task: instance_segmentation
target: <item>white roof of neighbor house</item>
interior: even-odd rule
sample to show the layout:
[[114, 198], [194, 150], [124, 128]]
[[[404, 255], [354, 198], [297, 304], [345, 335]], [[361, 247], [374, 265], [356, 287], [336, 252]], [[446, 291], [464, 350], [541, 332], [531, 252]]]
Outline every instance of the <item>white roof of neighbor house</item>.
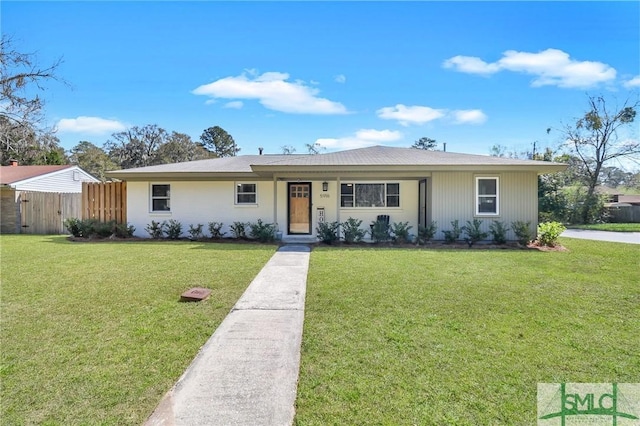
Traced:
[[139, 180], [153, 178], [184, 177], [182, 178], [227, 177], [244, 175], [268, 177], [276, 173], [297, 173], [312, 172], [341, 173], [357, 171], [375, 173], [375, 172], [410, 171], [422, 172], [434, 170], [526, 170], [546, 173], [564, 170], [566, 165], [558, 163], [436, 151], [429, 151], [411, 148], [401, 148], [381, 146], [363, 148], [322, 154], [290, 155], [250, 155], [203, 160], [113, 171], [107, 172], [109, 176], [121, 179]]

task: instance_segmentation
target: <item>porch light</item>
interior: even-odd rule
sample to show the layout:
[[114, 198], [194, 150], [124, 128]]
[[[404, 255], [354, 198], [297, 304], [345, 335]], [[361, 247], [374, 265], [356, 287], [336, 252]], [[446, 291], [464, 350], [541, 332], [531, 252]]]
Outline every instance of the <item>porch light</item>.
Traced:
[[326, 181], [322, 183], [322, 189], [324, 192], [328, 191], [328, 181], [327, 183]]

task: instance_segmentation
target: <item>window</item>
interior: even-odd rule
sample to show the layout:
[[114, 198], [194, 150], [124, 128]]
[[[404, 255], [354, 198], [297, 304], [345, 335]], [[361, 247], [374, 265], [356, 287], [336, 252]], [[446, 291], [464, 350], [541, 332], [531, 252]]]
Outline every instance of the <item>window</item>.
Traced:
[[257, 194], [256, 190], [257, 186], [255, 183], [237, 183], [236, 188], [236, 204], [257, 204]]
[[400, 207], [400, 199], [399, 184], [395, 183], [381, 184], [383, 183], [343, 183], [341, 186], [341, 207]]
[[476, 177], [476, 215], [499, 215], [499, 177]]
[[170, 211], [170, 185], [162, 184], [164, 185], [151, 185], [151, 201], [152, 211]]

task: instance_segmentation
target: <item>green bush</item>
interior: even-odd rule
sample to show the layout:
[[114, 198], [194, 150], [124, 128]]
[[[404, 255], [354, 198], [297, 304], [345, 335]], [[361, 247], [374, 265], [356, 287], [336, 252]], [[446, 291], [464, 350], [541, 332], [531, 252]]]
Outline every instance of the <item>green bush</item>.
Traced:
[[464, 239], [467, 243], [469, 247], [472, 247], [476, 242], [481, 241], [487, 238], [489, 234], [486, 232], [482, 232], [481, 228], [483, 221], [476, 218], [472, 221], [467, 221], [466, 224], [462, 227], [462, 231], [467, 235]]
[[504, 223], [500, 221], [494, 220], [492, 224], [489, 226], [492, 237], [494, 243], [499, 244], [505, 244], [507, 240], [506, 234], [509, 229]]
[[172, 239], [179, 239], [182, 233], [182, 224], [178, 221], [174, 219], [169, 219], [171, 220], [163, 222], [162, 226], [166, 234], [167, 238]]
[[276, 226], [273, 224], [263, 223], [260, 218], [256, 223], [249, 223], [251, 237], [258, 240], [262, 242], [273, 242], [275, 239]]
[[558, 222], [545, 222], [539, 224], [537, 230], [537, 239], [539, 243], [545, 246], [553, 247], [557, 245], [560, 234], [566, 230], [565, 226]]
[[133, 225], [123, 224], [116, 224], [114, 228], [114, 232], [117, 238], [130, 238], [134, 236], [135, 230], [136, 229]]
[[361, 242], [366, 235], [366, 231], [360, 228], [362, 220], [357, 219], [349, 217], [346, 221], [341, 224], [343, 234], [344, 242], [348, 244], [357, 243]]
[[453, 221], [452, 220], [451, 224], [453, 228], [454, 229], [450, 230], [443, 231], [445, 242], [450, 243], [454, 243], [460, 239], [460, 236], [462, 232], [461, 228], [459, 226], [459, 222], [457, 219]]
[[247, 237], [246, 233], [246, 229], [248, 225], [247, 223], [236, 221], [237, 222], [233, 222], [233, 223], [230, 227], [231, 232], [234, 238], [239, 239], [246, 239]]
[[196, 240], [200, 239], [204, 236], [203, 233], [203, 224], [199, 224], [195, 226], [190, 224], [188, 232], [191, 240]]
[[419, 225], [418, 230], [417, 245], [423, 244], [429, 241], [434, 237], [437, 230], [437, 222], [433, 221], [428, 225], [426, 226]]
[[94, 237], [105, 238], [114, 236], [121, 238], [127, 238], [132, 237], [135, 231], [135, 227], [124, 224], [117, 224], [116, 221], [101, 222], [96, 219], [86, 219], [82, 220], [77, 218], [70, 218], [65, 220], [64, 225], [71, 234], [73, 236], [79, 238], [90, 238]]
[[95, 235], [101, 238], [107, 238], [113, 236], [115, 233], [115, 225], [116, 225], [115, 221], [111, 221], [106, 223], [100, 222], [96, 222], [92, 225], [93, 227], [93, 232], [89, 231], [89, 236]]
[[533, 238], [530, 230], [531, 222], [529, 221], [526, 222], [522, 221], [514, 221], [511, 225], [512, 229], [516, 236], [518, 243], [524, 246], [529, 244]]
[[151, 223], [146, 226], [145, 229], [153, 239], [159, 239], [163, 237], [164, 235], [163, 223], [152, 220]]
[[336, 222], [322, 222], [318, 223], [316, 230], [317, 234], [317, 238], [322, 242], [327, 244], [331, 244], [334, 242], [339, 240], [339, 234], [338, 236], [339, 228], [339, 222], [335, 221]]
[[223, 224], [222, 222], [217, 222], [213, 221], [208, 223], [208, 229], [212, 239], [219, 239], [223, 237], [226, 233], [221, 231]]
[[391, 235], [390, 231], [391, 231], [390, 225], [386, 222], [381, 220], [377, 220], [371, 224], [371, 236], [374, 243], [377, 243], [389, 241], [391, 239]]
[[79, 237], [83, 236], [81, 234], [80, 219], [76, 218], [69, 218], [64, 221], [64, 225], [70, 234], [75, 237]]
[[410, 223], [408, 222], [402, 222], [396, 223], [394, 222], [391, 230], [393, 234], [393, 240], [398, 243], [406, 243], [410, 242], [409, 231], [414, 227], [407, 225]]

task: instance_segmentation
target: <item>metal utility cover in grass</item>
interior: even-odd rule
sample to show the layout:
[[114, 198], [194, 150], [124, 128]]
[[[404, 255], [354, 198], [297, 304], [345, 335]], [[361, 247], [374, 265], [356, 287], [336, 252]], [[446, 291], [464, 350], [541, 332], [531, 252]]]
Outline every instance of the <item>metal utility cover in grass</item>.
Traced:
[[196, 287], [197, 288], [192, 288], [188, 290], [181, 294], [181, 300], [189, 302], [196, 302], [200, 301], [205, 300], [210, 296], [212, 290], [204, 288]]

